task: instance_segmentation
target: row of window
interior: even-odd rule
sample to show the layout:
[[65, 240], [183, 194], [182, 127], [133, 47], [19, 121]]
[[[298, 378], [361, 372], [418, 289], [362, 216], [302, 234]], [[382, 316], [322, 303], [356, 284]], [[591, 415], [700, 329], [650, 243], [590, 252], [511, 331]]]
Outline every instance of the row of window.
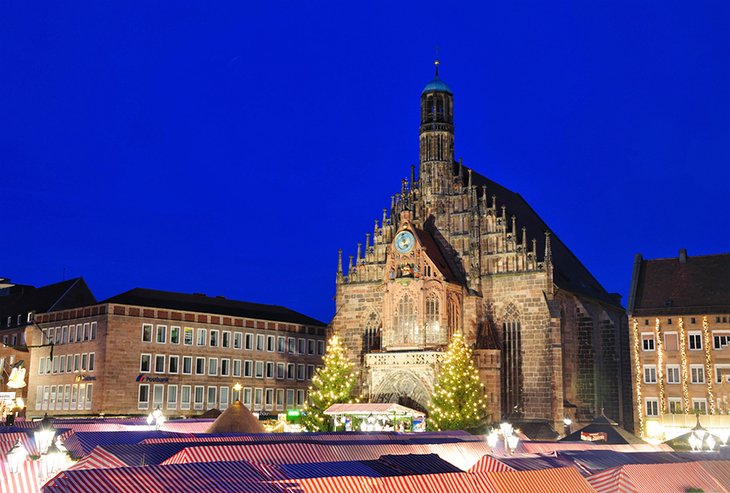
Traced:
[[[645, 398], [645, 404], [646, 416], [659, 416], [659, 399], [655, 398]], [[681, 398], [669, 397], [667, 403], [668, 404], [667, 409], [669, 414], [681, 414], [684, 412]], [[691, 398], [692, 406], [692, 410], [694, 413], [707, 414], [707, 398]]]
[[[727, 323], [730, 318], [730, 317], [726, 316], [716, 316], [715, 318], [715, 322], [718, 323]], [[649, 319], [645, 319], [644, 322], [645, 325], [649, 325], [655, 323]], [[690, 324], [696, 324], [696, 318], [691, 316], [690, 320]], [[672, 325], [673, 323], [673, 319], [668, 317], [667, 321], [667, 325]]]
[[142, 342], [162, 344], [181, 344], [189, 346], [233, 348], [239, 350], [275, 352], [304, 355], [324, 355], [325, 347], [325, 342], [321, 340], [228, 331], [211, 329], [171, 326], [162, 325], [142, 324]]
[[89, 371], [90, 372], [94, 371], [95, 363], [95, 352], [64, 355], [57, 355], [52, 358], [48, 357], [41, 357], [39, 361], [38, 375], [51, 374], [73, 373]]
[[9, 335], [7, 334], [3, 335], [2, 342], [5, 345], [10, 345], [14, 346], [21, 345], [25, 345], [25, 336], [24, 332], [20, 332], [20, 334], [14, 333], [16, 334]]
[[[21, 325], [23, 322], [24, 317], [23, 314], [18, 314], [17, 317], [17, 325]], [[6, 327], [10, 327], [12, 325], [13, 317], [8, 315], [7, 320]], [[33, 312], [28, 312], [26, 316], [26, 319], [27, 323], [30, 323], [32, 319]]]
[[36, 410], [54, 410], [61, 411], [90, 410], [92, 406], [93, 388], [93, 383], [82, 383], [76, 384], [37, 386], [35, 406]]
[[80, 324], [71, 324], [67, 326], [54, 327], [42, 329], [45, 343], [48, 344], [52, 343], [57, 345], [71, 343], [82, 342], [96, 339], [97, 333], [97, 322], [86, 323]]
[[299, 380], [311, 380], [315, 371], [315, 366], [311, 364], [307, 365], [281, 362], [259, 361], [211, 357], [197, 357], [173, 355], [165, 355], [144, 353], [140, 355], [140, 373], [197, 375], [222, 376], [231, 376], [236, 377]]
[[[704, 384], [706, 379], [705, 374], [705, 366], [701, 364], [691, 364], [689, 368], [690, 383], [695, 384]], [[680, 365], [676, 364], [668, 364], [665, 368], [665, 382], [668, 384], [681, 384], [681, 376]], [[715, 382], [719, 384], [730, 380], [730, 365], [726, 364], [714, 364]], [[657, 384], [657, 369], [656, 365], [643, 365], [644, 384]]]
[[164, 408], [170, 411], [191, 409], [195, 410], [214, 409], [226, 410], [231, 396], [230, 403], [240, 399], [243, 405], [254, 411], [284, 411], [285, 409], [303, 405], [306, 397], [305, 390], [243, 387], [240, 391], [224, 386], [204, 386], [151, 384], [140, 384], [138, 392], [138, 409], [142, 410], [149, 409]]
[[[730, 342], [730, 331], [715, 331], [712, 333], [713, 349], [718, 350], [724, 349]], [[698, 351], [703, 350], [703, 337], [702, 332], [698, 331], [688, 331], [687, 349], [694, 351]], [[664, 351], [679, 351], [679, 341], [677, 332], [664, 332]], [[655, 333], [641, 333], [642, 343], [642, 351], [656, 351], [655, 337]]]

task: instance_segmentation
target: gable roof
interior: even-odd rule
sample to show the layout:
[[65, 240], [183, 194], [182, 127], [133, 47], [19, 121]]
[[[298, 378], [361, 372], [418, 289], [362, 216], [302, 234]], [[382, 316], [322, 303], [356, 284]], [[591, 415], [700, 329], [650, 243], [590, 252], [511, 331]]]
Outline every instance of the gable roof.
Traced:
[[211, 297], [201, 294], [188, 294], [140, 288], [136, 288], [107, 299], [102, 302], [159, 308], [163, 308], [184, 311], [209, 313], [242, 317], [323, 327], [327, 325], [322, 322], [282, 306], [261, 304], [242, 301], [231, 300], [221, 297]]
[[[515, 215], [518, 232], [524, 226], [527, 230], [528, 239], [535, 238], [538, 256], [542, 258], [545, 248], [545, 231], [551, 231], [551, 243], [552, 261], [554, 272], [554, 282], [561, 289], [619, 307], [621, 306], [620, 298], [606, 291], [590, 272], [573, 253], [548, 226], [520, 194], [512, 191], [472, 170], [472, 184], [478, 187], [478, 195], [482, 196], [482, 186], [486, 186], [486, 191], [488, 198], [495, 194], [498, 207], [505, 206], [508, 216]], [[462, 179], [465, 186], [468, 181], [468, 168], [463, 165]], [[459, 164], [457, 161], [454, 165], [454, 174], [458, 175]]]
[[[39, 287], [18, 284], [5, 288], [0, 296], [0, 321], [9, 316], [15, 317], [20, 314], [25, 314], [29, 312], [44, 313], [51, 311], [62, 310], [96, 304], [96, 299], [82, 277], [78, 277], [60, 282]], [[26, 322], [25, 318], [22, 322]]]
[[635, 263], [628, 310], [631, 315], [726, 313], [730, 311], [730, 254], [723, 254], [689, 257], [683, 249], [681, 257], [649, 260], [645, 260], [638, 254]]
[[445, 279], [450, 282], [460, 282], [454, 274], [444, 257], [437, 243], [429, 233], [423, 230], [411, 226], [411, 228], [418, 238], [419, 242], [424, 249], [429, 258], [444, 276]]

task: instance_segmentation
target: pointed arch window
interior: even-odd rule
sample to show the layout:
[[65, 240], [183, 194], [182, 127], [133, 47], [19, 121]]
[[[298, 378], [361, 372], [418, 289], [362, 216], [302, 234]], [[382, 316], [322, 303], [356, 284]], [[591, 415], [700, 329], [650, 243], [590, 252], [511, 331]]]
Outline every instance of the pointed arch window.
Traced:
[[458, 300], [453, 296], [449, 297], [447, 314], [448, 318], [448, 337], [450, 341], [452, 335], [460, 329], [460, 312], [458, 304]]
[[440, 304], [438, 296], [434, 293], [432, 293], [426, 298], [425, 321], [425, 337], [426, 343], [436, 344], [444, 342], [445, 334], [440, 325]]
[[522, 352], [521, 347], [522, 329], [519, 311], [511, 303], [505, 310], [502, 322], [502, 395], [503, 415], [508, 416], [520, 416], [522, 412], [523, 381], [522, 368]]
[[393, 343], [397, 345], [404, 344], [410, 344], [416, 342], [418, 337], [416, 318], [416, 310], [412, 299], [410, 295], [404, 295], [399, 302], [393, 316]]
[[380, 332], [380, 320], [377, 314], [373, 311], [369, 316], [366, 322], [363, 338], [363, 347], [365, 352], [369, 352], [375, 350], [379, 350], [381, 345]]

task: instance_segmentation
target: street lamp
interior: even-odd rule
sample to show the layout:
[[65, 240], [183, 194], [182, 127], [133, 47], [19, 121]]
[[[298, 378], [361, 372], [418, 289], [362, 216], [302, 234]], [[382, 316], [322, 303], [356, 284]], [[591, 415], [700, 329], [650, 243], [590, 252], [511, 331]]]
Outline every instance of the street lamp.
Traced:
[[159, 406], [152, 412], [148, 415], [147, 420], [148, 425], [152, 425], [154, 423], [156, 431], [159, 431], [160, 427], [166, 420]]
[[499, 429], [492, 429], [490, 433], [487, 437], [487, 444], [491, 449], [495, 449], [501, 436], [504, 442], [504, 453], [507, 455], [514, 453], [519, 443], [519, 439], [512, 425], [506, 421], [500, 424]]
[[241, 383], [236, 383], [233, 387], [233, 402], [240, 401], [240, 394], [242, 387]]
[[34, 432], [34, 437], [38, 452], [42, 455], [46, 453], [54, 438], [56, 431], [48, 420], [42, 420], [40, 425]]
[[716, 445], [716, 441], [712, 435], [707, 430], [701, 426], [699, 416], [697, 414], [697, 423], [694, 428], [692, 428], [688, 441], [692, 451], [698, 452], [705, 451], [713, 451]]
[[17, 443], [13, 446], [7, 454], [8, 465], [10, 473], [17, 474], [20, 470], [23, 464], [26, 459], [28, 454], [27, 450], [19, 439]]

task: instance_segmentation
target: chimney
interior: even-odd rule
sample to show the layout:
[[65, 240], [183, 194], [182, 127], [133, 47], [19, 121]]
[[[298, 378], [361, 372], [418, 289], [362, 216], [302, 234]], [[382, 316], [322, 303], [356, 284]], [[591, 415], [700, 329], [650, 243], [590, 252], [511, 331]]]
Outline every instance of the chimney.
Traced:
[[687, 250], [683, 248], [679, 250], [679, 262], [683, 264], [687, 262]]

